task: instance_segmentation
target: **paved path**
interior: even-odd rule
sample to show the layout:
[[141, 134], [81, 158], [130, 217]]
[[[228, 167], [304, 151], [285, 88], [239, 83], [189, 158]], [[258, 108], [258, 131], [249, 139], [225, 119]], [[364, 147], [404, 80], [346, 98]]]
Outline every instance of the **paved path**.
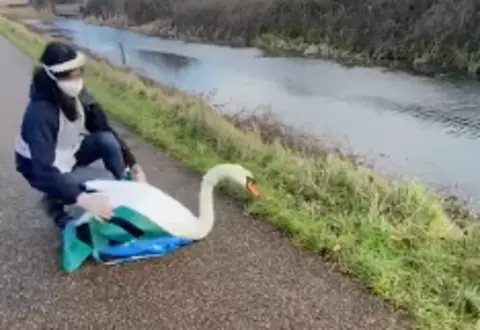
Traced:
[[[31, 69], [31, 61], [0, 37], [0, 135], [0, 323], [0, 329], [163, 329], [329, 329], [397, 329], [395, 316], [356, 285], [334, 273], [316, 257], [297, 252], [266, 223], [249, 219], [225, 199], [219, 198], [216, 207], [218, 222], [212, 234], [205, 240], [161, 259], [118, 266], [106, 266], [87, 264], [77, 272], [70, 275], [59, 273], [57, 263], [57, 234], [51, 223], [38, 208], [39, 193], [32, 190], [14, 170], [12, 147], [26, 101]], [[128, 139], [152, 182], [167, 191], [193, 209], [197, 207], [196, 194], [199, 189], [199, 177], [164, 156], [145, 143], [130, 136]]]

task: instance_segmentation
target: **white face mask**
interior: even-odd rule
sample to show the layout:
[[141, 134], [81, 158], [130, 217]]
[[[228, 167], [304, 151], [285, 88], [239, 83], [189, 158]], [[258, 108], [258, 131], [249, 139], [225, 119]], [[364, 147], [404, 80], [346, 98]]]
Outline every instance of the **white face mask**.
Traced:
[[84, 86], [84, 82], [83, 78], [76, 78], [76, 79], [57, 81], [57, 84], [60, 89], [67, 95], [71, 97], [77, 97], [80, 93]]

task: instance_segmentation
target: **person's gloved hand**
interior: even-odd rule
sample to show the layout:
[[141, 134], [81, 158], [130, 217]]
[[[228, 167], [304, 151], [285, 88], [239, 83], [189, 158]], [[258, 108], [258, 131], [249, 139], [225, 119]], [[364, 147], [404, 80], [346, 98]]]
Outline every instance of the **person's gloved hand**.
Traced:
[[147, 179], [145, 174], [142, 168], [139, 164], [135, 164], [131, 169], [132, 176], [132, 180], [138, 182], [147, 182]]
[[81, 207], [94, 216], [104, 220], [109, 220], [113, 215], [113, 211], [109, 201], [108, 197], [105, 196], [99, 193], [83, 193], [78, 196], [76, 204]]

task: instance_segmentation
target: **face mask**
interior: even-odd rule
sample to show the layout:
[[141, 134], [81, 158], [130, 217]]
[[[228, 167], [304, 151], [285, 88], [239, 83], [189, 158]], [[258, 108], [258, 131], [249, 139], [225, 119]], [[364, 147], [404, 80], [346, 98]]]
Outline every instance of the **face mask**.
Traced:
[[84, 86], [84, 83], [83, 78], [76, 78], [76, 79], [60, 81], [57, 81], [58, 87], [67, 95], [71, 97], [77, 97], [80, 93]]

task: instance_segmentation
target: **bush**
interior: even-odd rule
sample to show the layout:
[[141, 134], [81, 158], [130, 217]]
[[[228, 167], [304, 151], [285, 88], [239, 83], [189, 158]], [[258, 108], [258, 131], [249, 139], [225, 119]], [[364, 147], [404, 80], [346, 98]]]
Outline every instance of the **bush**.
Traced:
[[480, 3], [473, 0], [335, 0], [158, 0], [99, 0], [89, 2], [85, 14], [107, 19], [117, 15], [126, 15], [131, 25], [138, 25], [161, 19], [169, 20], [171, 27], [181, 31], [193, 31], [205, 40], [242, 38], [250, 46], [256, 38], [266, 34], [272, 34], [285, 39], [299, 39], [307, 43], [328, 45], [355, 54], [362, 54], [374, 61], [400, 62], [409, 66], [429, 65], [440, 71], [456, 71], [476, 73], [480, 57]]

